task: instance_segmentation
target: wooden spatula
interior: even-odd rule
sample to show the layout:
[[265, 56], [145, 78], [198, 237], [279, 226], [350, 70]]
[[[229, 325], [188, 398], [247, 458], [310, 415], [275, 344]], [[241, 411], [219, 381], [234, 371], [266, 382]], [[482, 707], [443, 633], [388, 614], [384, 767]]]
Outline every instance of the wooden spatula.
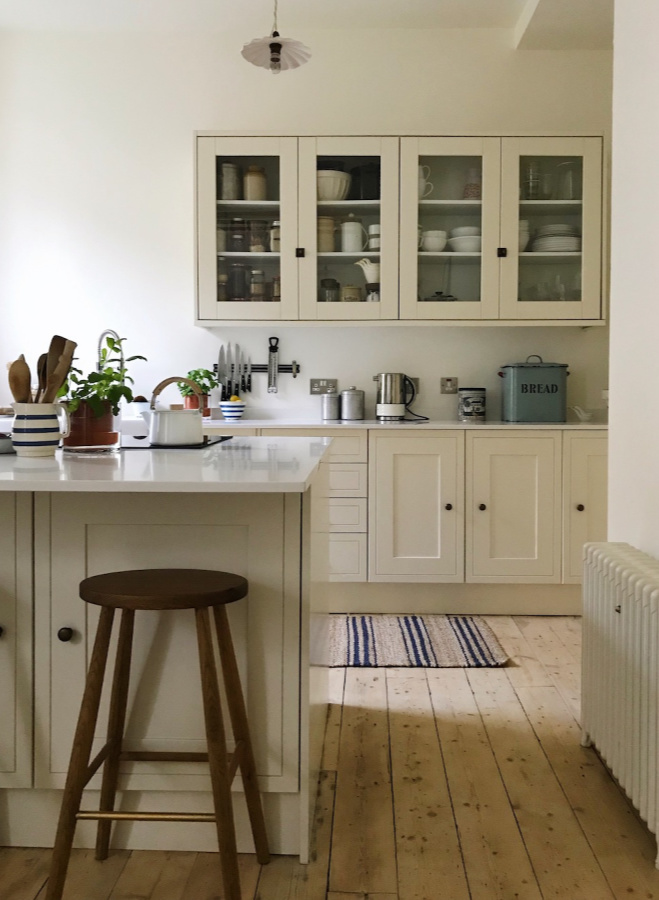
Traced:
[[31, 402], [31, 375], [29, 367], [23, 354], [19, 358], [11, 363], [8, 374], [9, 386], [13, 397], [16, 402], [23, 403]]

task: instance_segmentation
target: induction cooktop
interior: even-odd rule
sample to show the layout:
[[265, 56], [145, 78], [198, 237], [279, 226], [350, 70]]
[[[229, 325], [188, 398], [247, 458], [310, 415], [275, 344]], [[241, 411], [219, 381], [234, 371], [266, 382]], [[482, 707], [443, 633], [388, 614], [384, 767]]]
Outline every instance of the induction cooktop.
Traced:
[[127, 434], [121, 434], [121, 448], [124, 449], [201, 449], [230, 440], [232, 436], [228, 435], [206, 435], [201, 443], [189, 444], [166, 445], [160, 444], [152, 444], [146, 435], [142, 436]]

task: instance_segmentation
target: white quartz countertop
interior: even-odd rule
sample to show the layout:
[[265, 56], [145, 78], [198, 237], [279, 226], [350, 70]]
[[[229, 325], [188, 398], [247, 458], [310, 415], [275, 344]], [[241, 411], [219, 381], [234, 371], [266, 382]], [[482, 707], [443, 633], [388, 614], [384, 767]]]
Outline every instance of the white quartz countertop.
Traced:
[[321, 458], [330, 444], [330, 439], [295, 437], [235, 437], [228, 441], [199, 449], [125, 449], [107, 454], [89, 455], [68, 454], [59, 449], [53, 457], [33, 458], [7, 454], [0, 455], [0, 491], [112, 492], [133, 492], [302, 493], [310, 486]]
[[255, 419], [243, 418], [237, 421], [229, 422], [208, 417], [203, 422], [204, 432], [220, 434], [230, 432], [237, 428], [260, 429], [312, 429], [317, 430], [341, 429], [378, 430], [396, 429], [411, 430], [484, 430], [488, 429], [559, 430], [608, 429], [607, 423], [598, 421], [558, 423], [518, 423], [489, 420], [484, 423], [467, 423], [454, 420], [409, 420], [393, 422], [380, 422], [374, 419], [352, 420], [331, 420], [282, 418], [278, 419]]

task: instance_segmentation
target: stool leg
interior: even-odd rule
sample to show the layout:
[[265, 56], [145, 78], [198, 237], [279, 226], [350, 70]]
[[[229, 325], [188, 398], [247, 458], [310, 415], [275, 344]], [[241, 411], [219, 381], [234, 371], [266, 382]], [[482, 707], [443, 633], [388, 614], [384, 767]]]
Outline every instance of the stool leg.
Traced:
[[[104, 765], [99, 807], [99, 811], [113, 811], [114, 807], [118, 778], [120, 757], [126, 716], [126, 710], [130, 673], [134, 618], [134, 611], [126, 609], [122, 611], [109, 713], [107, 740], [110, 745], [110, 749]], [[99, 820], [97, 831], [95, 858], [103, 861], [108, 855], [112, 820]]]
[[47, 886], [45, 900], [60, 900], [64, 886], [82, 793], [87, 781], [87, 772], [98, 713], [115, 609], [103, 606], [101, 613], [78, 719], [63, 797]]
[[237, 859], [237, 852], [228, 767], [225, 734], [210, 626], [210, 619], [207, 607], [195, 610], [197, 629], [202, 693], [212, 788], [225, 900], [242, 900]]
[[247, 715], [227, 614], [224, 605], [213, 607], [220, 656], [230, 716], [235, 739], [243, 742], [243, 754], [240, 764], [240, 768], [255, 846], [259, 864], [267, 864], [270, 860], [267, 836]]

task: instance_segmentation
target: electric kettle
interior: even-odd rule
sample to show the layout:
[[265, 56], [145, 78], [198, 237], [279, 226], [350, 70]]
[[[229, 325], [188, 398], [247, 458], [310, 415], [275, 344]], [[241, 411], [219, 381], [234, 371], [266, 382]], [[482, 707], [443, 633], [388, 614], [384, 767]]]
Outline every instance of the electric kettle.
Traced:
[[399, 421], [404, 419], [406, 410], [414, 400], [416, 393], [414, 384], [409, 377], [402, 373], [381, 373], [372, 377], [377, 383], [376, 406], [376, 420], [385, 422], [390, 421]]

